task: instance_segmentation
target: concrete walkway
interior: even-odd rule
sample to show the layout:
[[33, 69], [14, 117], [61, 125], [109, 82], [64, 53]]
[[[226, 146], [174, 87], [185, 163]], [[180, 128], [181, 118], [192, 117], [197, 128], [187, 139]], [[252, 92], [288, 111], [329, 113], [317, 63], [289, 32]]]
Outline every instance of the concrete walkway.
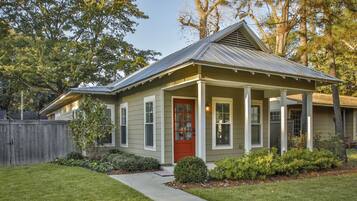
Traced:
[[153, 200], [158, 201], [205, 201], [200, 198], [180, 190], [169, 187], [163, 184], [174, 180], [174, 176], [164, 177], [160, 176], [151, 172], [145, 173], [130, 174], [116, 175], [111, 175], [111, 177], [142, 193], [146, 196]]

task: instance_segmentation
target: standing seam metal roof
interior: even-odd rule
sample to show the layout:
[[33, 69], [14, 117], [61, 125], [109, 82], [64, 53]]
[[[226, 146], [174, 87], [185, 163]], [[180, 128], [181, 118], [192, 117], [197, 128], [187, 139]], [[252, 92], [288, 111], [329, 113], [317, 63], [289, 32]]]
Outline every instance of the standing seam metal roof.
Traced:
[[[335, 82], [339, 82], [338, 79], [315, 70], [311, 68], [308, 68], [300, 64], [269, 53], [268, 50], [254, 33], [246, 24], [245, 21], [241, 21], [226, 28], [184, 48], [167, 56], [160, 60], [148, 66], [133, 73], [125, 78], [112, 83], [97, 90], [93, 86], [91, 89], [79, 88], [71, 89], [74, 91], [81, 92], [79, 91], [87, 92], [92, 91], [100, 91], [104, 93], [108, 93], [116, 91], [146, 79], [182, 64], [192, 61], [199, 61], [208, 63], [228, 65], [240, 69], [274, 73], [279, 74], [297, 76], [308, 78], [313, 80], [315, 79]], [[216, 42], [239, 28], [244, 28], [252, 39], [263, 51], [249, 49], [229, 46], [217, 43]]]

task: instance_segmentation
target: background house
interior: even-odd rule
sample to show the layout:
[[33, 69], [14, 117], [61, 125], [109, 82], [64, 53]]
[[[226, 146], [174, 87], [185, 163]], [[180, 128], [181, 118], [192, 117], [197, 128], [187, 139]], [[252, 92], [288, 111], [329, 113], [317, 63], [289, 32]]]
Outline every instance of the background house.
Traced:
[[[335, 125], [332, 94], [313, 93], [313, 117], [314, 115], [313, 128], [314, 134], [320, 135], [323, 140], [330, 136], [335, 134]], [[357, 143], [357, 97], [345, 96], [340, 96], [340, 101], [345, 138], [347, 143]], [[288, 135], [299, 135], [301, 132], [301, 106], [302, 94], [288, 95]], [[279, 98], [272, 98], [271, 101], [270, 113], [271, 121], [271, 144], [275, 146], [279, 143], [280, 129], [280, 102]]]

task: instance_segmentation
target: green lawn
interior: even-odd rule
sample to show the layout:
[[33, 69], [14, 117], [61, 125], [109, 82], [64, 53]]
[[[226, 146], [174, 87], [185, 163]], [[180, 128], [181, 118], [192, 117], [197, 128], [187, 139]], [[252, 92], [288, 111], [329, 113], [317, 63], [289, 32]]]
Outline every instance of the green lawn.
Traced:
[[104, 200], [119, 200], [121, 201], [150, 200], [141, 194], [111, 178], [104, 174], [96, 173], [82, 168], [61, 166], [50, 164], [42, 164], [37, 165], [9, 168], [0, 168], [0, 200]]
[[357, 197], [357, 192], [356, 188], [357, 184], [357, 174], [349, 174], [351, 175], [335, 176], [327, 176], [305, 179], [285, 181], [273, 183], [250, 185], [245, 185], [237, 187], [221, 188], [213, 188], [207, 189], [197, 188], [186, 190], [189, 192], [210, 201], [224, 201], [228, 200], [233, 201], [244, 200], [267, 201], [277, 201], [281, 200], [298, 201], [302, 200], [307, 201], [323, 200], [336, 201], [344, 200], [345, 201], [355, 201]]
[[[321, 200], [336, 201], [344, 200], [345, 201], [354, 201], [357, 197], [357, 175], [356, 173], [350, 174], [338, 176], [326, 176], [311, 178], [270, 183], [253, 185], [245, 185], [236, 187], [220, 188], [195, 188], [186, 190], [189, 192], [210, 201], [223, 201], [228, 200], [237, 201], [235, 200], [277, 201], [281, 200], [298, 201], [302, 200], [307, 201]], [[348, 150], [349, 165], [353, 166], [357, 166], [357, 150]]]

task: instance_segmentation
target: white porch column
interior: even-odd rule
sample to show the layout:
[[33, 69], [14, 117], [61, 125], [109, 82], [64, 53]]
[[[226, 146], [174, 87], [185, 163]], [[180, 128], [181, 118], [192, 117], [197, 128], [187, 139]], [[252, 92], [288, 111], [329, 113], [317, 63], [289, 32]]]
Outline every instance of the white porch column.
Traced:
[[197, 156], [201, 158], [204, 161], [206, 161], [206, 135], [206, 115], [205, 111], [206, 97], [206, 91], [205, 82], [203, 81], [199, 81], [197, 82], [198, 92], [198, 130], [197, 134], [198, 146], [197, 152], [198, 150]]
[[245, 153], [249, 153], [249, 152], [251, 149], [251, 87], [249, 86], [245, 86], [247, 87], [244, 87], [244, 125], [244, 134], [245, 144], [244, 142]]
[[281, 90], [280, 100], [281, 114], [281, 153], [283, 153], [288, 150], [287, 143], [287, 137], [288, 139], [287, 132], [287, 95], [287, 90]]
[[308, 93], [307, 94], [307, 102], [306, 107], [307, 113], [306, 118], [307, 116], [307, 148], [310, 150], [314, 149], [313, 148], [313, 110], [312, 93], [310, 92]]

